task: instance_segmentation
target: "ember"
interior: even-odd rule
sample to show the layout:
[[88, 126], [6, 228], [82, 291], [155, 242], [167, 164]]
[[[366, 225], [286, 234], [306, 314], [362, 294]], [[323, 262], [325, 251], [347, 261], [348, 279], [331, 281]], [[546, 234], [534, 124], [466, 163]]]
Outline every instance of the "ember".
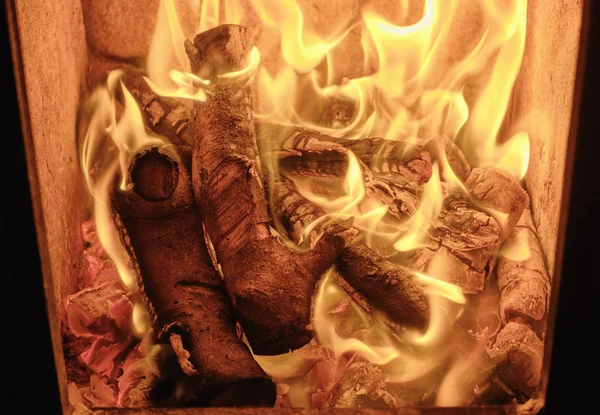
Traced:
[[[529, 208], [530, 198], [521, 183], [529, 163], [529, 138], [525, 131], [500, 132], [524, 50], [527, 2], [513, 1], [505, 4], [425, 1], [421, 8], [404, 3], [397, 15], [385, 16], [370, 3], [326, 36], [304, 28], [301, 7], [294, 1], [224, 1], [204, 1], [196, 10], [199, 22], [186, 36], [174, 2], [163, 0], [160, 4], [156, 27], [144, 68], [117, 68], [90, 94], [81, 109], [81, 167], [94, 204], [94, 220], [81, 226], [87, 246], [80, 256], [80, 291], [68, 297], [65, 342], [69, 351], [71, 405], [95, 407], [162, 405], [389, 408], [426, 405], [457, 406], [504, 403], [538, 397], [550, 280]], [[458, 34], [454, 17], [470, 8], [482, 13], [484, 26], [479, 40], [454, 51], [451, 39]], [[356, 68], [346, 68], [336, 51], [345, 42], [354, 42], [362, 57]], [[248, 23], [260, 21], [262, 33]]]

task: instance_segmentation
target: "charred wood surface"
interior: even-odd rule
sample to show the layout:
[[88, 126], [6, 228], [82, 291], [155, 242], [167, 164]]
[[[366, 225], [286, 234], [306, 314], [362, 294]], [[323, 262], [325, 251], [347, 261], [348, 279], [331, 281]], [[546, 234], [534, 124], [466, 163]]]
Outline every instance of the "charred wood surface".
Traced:
[[394, 408], [408, 406], [408, 403], [390, 391], [386, 384], [386, 377], [378, 366], [365, 361], [357, 361], [347, 370], [333, 387], [323, 408]]
[[[427, 300], [421, 289], [415, 284], [412, 277], [408, 271], [390, 262], [359, 241], [348, 245], [336, 261], [336, 265], [344, 279], [354, 288], [368, 299], [376, 307], [388, 313], [394, 313], [390, 317], [400, 324], [405, 324], [412, 327], [425, 328], [427, 320]], [[270, 188], [275, 208], [292, 239], [298, 242], [306, 226], [322, 216], [323, 212], [299, 194], [290, 180], [282, 177], [270, 184]]]
[[351, 151], [375, 176], [396, 176], [409, 183], [422, 184], [428, 181], [432, 174], [430, 154], [421, 146], [402, 141], [387, 140], [380, 138], [368, 138], [356, 140], [351, 140], [331, 137], [311, 130], [300, 130], [292, 133], [281, 145], [279, 156], [282, 167], [289, 170], [308, 175], [319, 175], [343, 177], [347, 171], [348, 165], [347, 152]]
[[155, 149], [138, 156], [131, 164], [130, 173], [133, 189], [125, 192], [115, 189], [112, 194], [113, 212], [124, 245], [129, 253], [142, 295], [149, 308], [159, 340], [167, 343], [179, 335], [191, 367], [181, 367], [197, 383], [194, 399], [203, 405], [272, 405], [275, 399], [275, 386], [255, 361], [248, 349], [236, 335], [234, 315], [223, 282], [213, 267], [204, 242], [201, 221], [194, 205], [191, 178], [186, 168], [168, 156]]
[[466, 158], [458, 146], [449, 137], [442, 135], [434, 136], [425, 146], [426, 150], [430, 153], [433, 161], [437, 161], [440, 166], [440, 172], [443, 176], [445, 167], [446, 169], [445, 161], [447, 161], [448, 165], [456, 176], [462, 181], [466, 180], [472, 170]]
[[123, 77], [123, 82], [137, 102], [145, 121], [145, 125], [158, 135], [168, 138], [170, 142], [177, 146], [180, 152], [187, 161], [191, 156], [193, 142], [193, 138], [189, 124], [191, 113], [191, 105], [187, 106], [184, 100], [160, 96], [153, 91], [144, 78], [142, 73], [134, 70], [127, 70]]
[[518, 248], [526, 244], [530, 258], [520, 261], [503, 257], [498, 260], [497, 271], [498, 287], [500, 291], [500, 309], [502, 321], [505, 323], [513, 317], [522, 317], [540, 321], [546, 314], [550, 292], [550, 280], [546, 268], [543, 253], [531, 215], [531, 211], [526, 209], [514, 230], [504, 244]]
[[540, 384], [543, 359], [544, 344], [535, 333], [529, 325], [520, 318], [516, 318], [508, 323], [501, 329], [489, 351], [491, 357], [498, 366], [497, 374], [503, 382], [514, 389], [520, 390], [531, 396], [536, 392]]
[[203, 219], [222, 269], [227, 289], [239, 321], [255, 354], [264, 355], [281, 354], [305, 345], [313, 337], [309, 328], [312, 297], [319, 277], [333, 262], [346, 243], [346, 236], [339, 233], [337, 228], [328, 228], [313, 250], [303, 254], [294, 252], [283, 245], [272, 235], [266, 201], [261, 164], [258, 155], [250, 92], [243, 80], [221, 78], [223, 74], [244, 69], [250, 49], [244, 28], [233, 25], [223, 25], [197, 35], [193, 42], [185, 43], [193, 72], [202, 78], [211, 80], [213, 88], [207, 102], [195, 103], [193, 111], [193, 127], [196, 140], [193, 153], [194, 189], [197, 203], [203, 214]]
[[[421, 288], [416, 282], [408, 269], [393, 263], [378, 254], [360, 242], [352, 242], [342, 253], [335, 263], [343, 279], [375, 308], [383, 312], [396, 324], [425, 329], [429, 318], [429, 307], [427, 299]], [[282, 221], [292, 239], [298, 241], [306, 226], [322, 216], [323, 212], [304, 198], [295, 188], [292, 182], [284, 177], [270, 183], [270, 188], [275, 210], [282, 216]], [[470, 335], [459, 321], [450, 330], [450, 335], [456, 355], [460, 358], [472, 362], [472, 366], [478, 369], [471, 371], [469, 378], [464, 379], [467, 388], [482, 384], [493, 374], [495, 365], [481, 345]], [[476, 399], [473, 393], [472, 400]], [[366, 311], [369, 307], [363, 307]]]
[[[465, 182], [465, 187], [471, 198], [454, 193], [445, 198], [442, 211], [429, 231], [429, 237], [440, 245], [419, 249], [414, 252], [408, 264], [408, 268], [439, 274], [435, 276], [460, 286], [466, 294], [477, 294], [483, 291], [485, 281], [494, 265], [495, 259], [501, 244], [515, 226], [529, 202], [528, 195], [518, 182], [503, 173], [493, 169], [475, 168]], [[432, 264], [436, 264], [435, 270], [430, 269]]]

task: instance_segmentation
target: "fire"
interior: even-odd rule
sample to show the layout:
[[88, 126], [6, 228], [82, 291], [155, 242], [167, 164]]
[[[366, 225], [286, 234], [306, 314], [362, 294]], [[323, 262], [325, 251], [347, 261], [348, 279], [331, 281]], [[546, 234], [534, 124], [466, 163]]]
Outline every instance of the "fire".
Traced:
[[[93, 213], [100, 242], [108, 255], [114, 263], [122, 280], [131, 291], [137, 290], [137, 283], [130, 264], [128, 255], [120, 240], [119, 234], [114, 225], [111, 208], [111, 192], [115, 185], [117, 175], [120, 171], [119, 189], [124, 190], [129, 187], [129, 165], [133, 157], [144, 149], [158, 147], [168, 152], [170, 145], [165, 139], [146, 132], [141, 113], [133, 97], [121, 80], [122, 72], [113, 70], [108, 76], [106, 86], [97, 88], [84, 104], [81, 113], [80, 124], [84, 133], [81, 142], [81, 167], [88, 190], [93, 198]], [[149, 328], [149, 317], [146, 309], [140, 304], [135, 304], [133, 319], [135, 333], [142, 337]], [[122, 97], [123, 105], [118, 103], [118, 95]], [[172, 151], [172, 156], [178, 160], [176, 153]]]
[[[404, 0], [386, 15], [368, 2], [353, 19], [341, 19], [326, 36], [307, 24], [301, 5], [294, 0], [189, 0], [187, 7], [195, 13], [192, 25], [182, 26], [174, 1], [161, 0], [157, 23], [146, 63], [146, 82], [159, 96], [204, 102], [210, 93], [210, 82], [192, 73], [184, 45], [194, 34], [225, 23], [243, 24], [257, 18], [264, 33], [250, 53], [246, 69], [221, 76], [248, 78], [255, 97], [254, 118], [259, 123], [312, 129], [334, 137], [354, 138], [379, 137], [425, 145], [433, 135], [446, 135], [461, 148], [472, 167], [495, 167], [520, 180], [526, 175], [529, 158], [529, 135], [524, 131], [510, 131], [510, 138], [501, 132], [524, 51], [527, 1], [471, 0], [424, 0], [422, 10]], [[429, 298], [429, 325], [424, 333], [392, 327], [384, 315], [367, 316], [336, 282], [335, 269], [324, 275], [315, 298], [313, 324], [318, 341], [332, 349], [337, 357], [353, 352], [380, 366], [391, 381], [413, 380], [441, 366], [449, 352], [450, 330], [462, 312], [467, 301], [460, 288], [447, 282], [444, 259], [437, 258], [426, 273], [412, 273]], [[111, 220], [109, 193], [117, 172], [121, 173], [120, 189], [127, 189], [128, 166], [132, 156], [145, 148], [159, 147], [168, 151], [169, 141], [148, 131], [134, 98], [120, 80], [121, 72], [112, 72], [106, 85], [92, 95], [83, 111], [86, 130], [81, 155], [87, 186], [94, 198], [94, 212], [101, 241], [128, 287], [136, 284]], [[388, 207], [365, 197], [365, 168], [351, 151], [347, 153], [348, 171], [329, 192], [317, 181], [299, 177], [293, 180], [302, 195], [326, 213], [305, 229], [305, 236], [318, 225], [334, 221], [352, 219], [352, 226], [360, 231], [360, 239], [372, 247], [382, 243], [392, 252], [408, 252], [424, 246], [425, 233], [442, 211], [444, 190], [458, 191], [502, 225], [507, 215], [473, 200], [445, 156], [434, 163], [432, 178], [418, 190], [419, 204], [416, 213], [403, 223], [387, 221]], [[295, 355], [274, 358], [256, 357], [265, 370], [280, 377], [300, 373], [304, 361]], [[439, 391], [438, 404], [458, 404], [460, 397], [453, 397], [455, 381], [469, 371], [468, 362], [454, 362]], [[356, 108], [349, 122], [338, 126], [323, 121], [323, 113], [333, 99], [352, 104]], [[354, 62], [359, 71], [346, 75], [336, 50], [354, 39], [353, 47], [360, 48], [362, 61]], [[339, 334], [340, 316], [331, 310], [344, 301], [351, 302], [351, 311], [343, 317], [361, 329], [361, 333]], [[477, 15], [482, 26], [469, 41], [457, 45], [466, 16]], [[526, 258], [529, 250], [518, 240], [500, 254], [514, 258]], [[133, 319], [139, 332], [146, 332], [148, 323], [139, 306]], [[280, 139], [259, 135], [262, 149], [277, 149]], [[278, 159], [267, 162], [277, 167]]]

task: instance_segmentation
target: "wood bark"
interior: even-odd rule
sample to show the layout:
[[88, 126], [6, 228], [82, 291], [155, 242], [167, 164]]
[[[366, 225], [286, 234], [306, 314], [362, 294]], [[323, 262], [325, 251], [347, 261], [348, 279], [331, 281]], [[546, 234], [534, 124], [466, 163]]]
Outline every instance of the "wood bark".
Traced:
[[[416, 284], [408, 271], [390, 262], [360, 242], [355, 242], [348, 245], [338, 258], [336, 264], [342, 276], [350, 285], [367, 298], [375, 307], [383, 310], [388, 313], [394, 313], [390, 317], [400, 324], [423, 329], [427, 322], [428, 307], [426, 297], [422, 291]], [[323, 212], [299, 194], [291, 181], [281, 176], [278, 180], [273, 180], [269, 186], [275, 211], [281, 216], [281, 220], [292, 239], [298, 242], [306, 226], [322, 216]], [[317, 235], [318, 231], [311, 234]]]
[[489, 354], [494, 362], [498, 365], [498, 375], [503, 382], [511, 388], [525, 392], [528, 396], [532, 396], [537, 391], [541, 378], [541, 372], [543, 361], [543, 343], [531, 328], [521, 318], [516, 318], [505, 325], [498, 334], [493, 345], [489, 350]]
[[154, 149], [137, 156], [131, 164], [129, 175], [134, 188], [125, 192], [118, 190], [116, 181], [112, 195], [113, 213], [124, 244], [130, 256], [142, 297], [148, 306], [158, 338], [161, 342], [179, 343], [183, 352], [178, 353], [183, 370], [194, 382], [194, 399], [202, 405], [251, 406], [260, 405], [271, 406], [275, 399], [275, 385], [258, 365], [249, 350], [236, 335], [234, 315], [223, 282], [213, 267], [204, 242], [201, 220], [194, 204], [191, 178], [188, 169], [168, 155]]
[[427, 182], [431, 176], [431, 155], [421, 146], [403, 141], [386, 140], [381, 138], [367, 138], [356, 140], [351, 140], [331, 137], [311, 130], [299, 130], [293, 132], [281, 143], [278, 155], [282, 168], [303, 174], [343, 177], [347, 171], [348, 165], [347, 152], [351, 151], [375, 176], [394, 177], [401, 179], [401, 183], [422, 184]]
[[[383, 312], [395, 323], [400, 325], [425, 329], [429, 318], [429, 307], [427, 299], [419, 285], [414, 281], [409, 269], [390, 262], [360, 242], [353, 242], [342, 252], [336, 263], [342, 277], [349, 285], [368, 300], [370, 305]], [[283, 176], [269, 184], [274, 208], [281, 215], [283, 223], [292, 239], [298, 241], [305, 227], [321, 216], [322, 212], [298, 193], [292, 182]], [[475, 385], [481, 385], [492, 376], [495, 365], [486, 352], [459, 321], [451, 329], [451, 337], [457, 358], [469, 360], [477, 370], [471, 371], [469, 377], [464, 379], [466, 390], [474, 390]], [[473, 393], [472, 400], [476, 399]]]
[[[502, 242], [513, 229], [529, 202], [529, 198], [526, 192], [517, 181], [494, 169], [474, 168], [465, 182], [465, 187], [472, 199], [466, 199], [462, 195], [454, 194], [445, 198], [442, 212], [428, 232], [430, 238], [439, 244], [419, 249], [413, 252], [407, 266], [412, 269], [433, 274], [437, 278], [444, 279], [461, 287], [466, 294], [477, 294], [483, 291], [485, 281], [494, 265], [496, 255]], [[487, 208], [500, 213], [483, 212]], [[496, 215], [497, 220], [491, 215]]]
[[144, 120], [144, 124], [156, 134], [168, 138], [170, 142], [177, 146], [180, 153], [188, 163], [191, 158], [193, 139], [189, 123], [191, 116], [191, 105], [185, 105], [185, 100], [178, 99], [160, 96], [153, 91], [144, 79], [142, 73], [132, 69], [126, 71], [122, 79], [124, 84], [135, 99], [139, 106]]
[[472, 170], [466, 158], [458, 146], [448, 137], [444, 135], [439, 135], [431, 138], [425, 146], [425, 148], [431, 155], [433, 161], [437, 161], [440, 165], [440, 172], [443, 176], [445, 165], [444, 160], [448, 161], [448, 164], [456, 176], [462, 181], [466, 180]]
[[550, 289], [550, 280], [546, 268], [544, 258], [530, 210], [526, 209], [510, 236], [506, 240], [505, 245], [514, 245], [526, 243], [529, 251], [529, 258], [521, 261], [514, 260], [504, 257], [499, 259], [497, 267], [497, 278], [500, 295], [500, 309], [502, 321], [506, 324], [511, 318], [520, 317], [536, 320], [541, 320], [547, 312]]
[[208, 101], [195, 103], [193, 111], [193, 129], [196, 140], [193, 155], [193, 182], [197, 205], [201, 209], [206, 229], [214, 247], [236, 315], [255, 354], [262, 355], [281, 354], [305, 345], [313, 336], [309, 329], [312, 298], [318, 278], [333, 262], [345, 245], [350, 234], [337, 227], [329, 227], [314, 248], [306, 253], [297, 253], [285, 247], [272, 232], [266, 201], [261, 163], [259, 159], [252, 115], [252, 104], [249, 89], [242, 79], [219, 77], [224, 74], [244, 68], [250, 48], [244, 28], [234, 25], [223, 25], [197, 35], [193, 42], [186, 42], [186, 50], [190, 59], [192, 71], [198, 76], [211, 81], [212, 89]]

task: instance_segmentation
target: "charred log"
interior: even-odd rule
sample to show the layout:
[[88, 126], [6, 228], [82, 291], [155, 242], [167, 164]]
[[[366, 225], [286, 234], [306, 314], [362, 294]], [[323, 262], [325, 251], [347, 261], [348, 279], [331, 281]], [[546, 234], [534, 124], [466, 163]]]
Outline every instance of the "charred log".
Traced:
[[[405, 324], [411, 327], [425, 328], [427, 320], [427, 301], [422, 291], [416, 284], [408, 271], [388, 261], [360, 242], [355, 242], [346, 247], [337, 260], [336, 265], [346, 282], [363, 295], [377, 308], [393, 314], [393, 319], [400, 324]], [[283, 177], [269, 184], [275, 211], [281, 216], [281, 220], [290, 236], [297, 242], [301, 239], [305, 227], [323, 215], [321, 211], [299, 194], [290, 180]], [[316, 236], [319, 232], [312, 232], [312, 237]]]
[[282, 142], [279, 153], [280, 163], [284, 169], [307, 175], [317, 175], [343, 177], [347, 171], [348, 165], [347, 152], [351, 151], [375, 176], [396, 177], [403, 182], [419, 185], [428, 181], [432, 174], [430, 154], [422, 147], [405, 141], [396, 141], [379, 138], [369, 138], [357, 140], [351, 140], [331, 137], [311, 130], [303, 130], [294, 132]]
[[475, 168], [464, 183], [470, 196], [470, 200], [459, 194], [453, 194], [445, 198], [442, 212], [428, 232], [430, 238], [440, 245], [417, 249], [407, 263], [409, 268], [434, 274], [438, 278], [447, 280], [461, 287], [466, 294], [477, 294], [483, 291], [485, 281], [491, 271], [501, 243], [513, 229], [529, 202], [529, 197], [520, 184], [508, 176], [496, 170]]
[[546, 313], [550, 291], [550, 282], [541, 247], [531, 215], [530, 209], [526, 209], [510, 236], [506, 240], [505, 245], [517, 246], [523, 243], [527, 245], [530, 258], [520, 261], [503, 257], [498, 261], [497, 270], [498, 287], [500, 291], [500, 306], [501, 318], [504, 323], [515, 317], [522, 317], [540, 321]]
[[186, 106], [183, 100], [160, 96], [153, 91], [148, 84], [141, 73], [133, 70], [127, 70], [123, 77], [123, 82], [135, 99], [139, 107], [144, 118], [144, 124], [155, 133], [161, 136], [168, 138], [170, 142], [178, 147], [180, 153], [188, 162], [191, 157], [193, 142], [193, 138], [189, 124], [191, 113], [191, 106]]
[[529, 326], [521, 318], [510, 321], [501, 329], [496, 338], [494, 345], [490, 348], [488, 353], [498, 366], [498, 376], [505, 384], [514, 389], [520, 390], [530, 396], [535, 393], [540, 383], [543, 355], [543, 343]]
[[196, 140], [193, 155], [193, 182], [197, 205], [201, 209], [206, 229], [214, 247], [236, 315], [256, 355], [281, 354], [305, 345], [313, 337], [309, 328], [312, 297], [319, 277], [333, 262], [345, 245], [349, 233], [338, 227], [329, 227], [314, 249], [306, 253], [295, 253], [281, 244], [271, 230], [252, 116], [252, 104], [249, 89], [242, 79], [221, 77], [226, 73], [243, 69], [250, 51], [245, 29], [235, 25], [223, 25], [197, 35], [193, 42], [186, 42], [186, 48], [193, 72], [204, 79], [210, 80], [213, 87], [208, 102], [195, 104], [193, 111], [193, 127]]
[[425, 146], [426, 150], [430, 153], [433, 161], [437, 161], [440, 166], [440, 172], [444, 177], [446, 165], [445, 161], [447, 161], [448, 165], [456, 176], [462, 181], [466, 180], [472, 170], [466, 158], [460, 149], [449, 137], [442, 135], [439, 136], [434, 136]]
[[386, 384], [386, 377], [378, 366], [368, 362], [362, 361], [358, 361], [353, 363], [332, 388], [328, 397], [323, 406], [325, 408], [396, 408], [410, 405], [390, 390]]
[[258, 365], [249, 350], [236, 335], [234, 315], [223, 282], [212, 265], [204, 241], [201, 221], [194, 205], [191, 178], [187, 169], [169, 156], [155, 149], [138, 156], [131, 164], [130, 177], [134, 189], [125, 192], [115, 189], [112, 194], [113, 210], [116, 224], [121, 234], [123, 243], [129, 253], [142, 295], [149, 309], [159, 341], [172, 344], [179, 356], [182, 369], [196, 385], [194, 400], [201, 404], [237, 406], [248, 405], [272, 405], [275, 399], [275, 386]]

